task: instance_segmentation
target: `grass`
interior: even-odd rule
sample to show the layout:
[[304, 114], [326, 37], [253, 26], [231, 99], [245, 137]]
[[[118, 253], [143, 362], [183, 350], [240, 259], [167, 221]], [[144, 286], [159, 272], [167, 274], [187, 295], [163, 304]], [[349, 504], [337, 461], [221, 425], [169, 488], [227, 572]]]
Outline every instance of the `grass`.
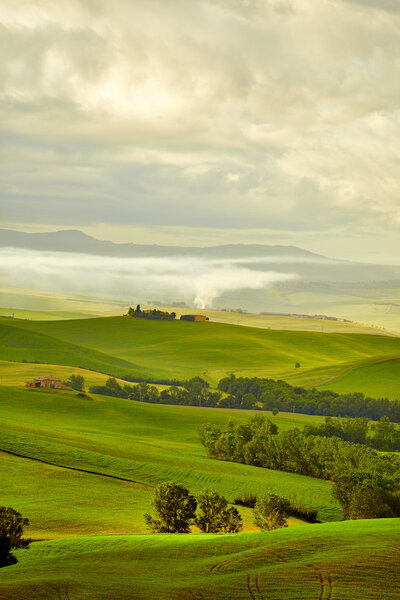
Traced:
[[[327, 387], [339, 391], [363, 391], [372, 395], [395, 397], [399, 388], [400, 338], [358, 333], [327, 333], [276, 330], [217, 323], [149, 322], [117, 317], [57, 321], [44, 321], [0, 319], [0, 480], [2, 504], [14, 507], [31, 520], [29, 535], [36, 540], [28, 551], [17, 551], [18, 564], [0, 570], [0, 600], [133, 600], [238, 600], [244, 598], [251, 600], [349, 600], [398, 600], [400, 585], [399, 552], [400, 518], [339, 523], [340, 509], [332, 497], [332, 483], [307, 477], [207, 458], [198, 440], [197, 428], [206, 421], [224, 428], [230, 418], [237, 423], [247, 420], [251, 411], [153, 405], [102, 396], [79, 397], [74, 391], [24, 389], [23, 382], [38, 375], [53, 374], [66, 378], [72, 373], [82, 373], [88, 385], [103, 383], [107, 373], [168, 379], [201, 374], [213, 383], [230, 371], [236, 374], [281, 377], [299, 385]], [[166, 479], [183, 483], [195, 494], [206, 487], [216, 489], [232, 502], [235, 496], [246, 492], [261, 494], [269, 490], [318, 510], [322, 525], [305, 525], [291, 518], [289, 528], [269, 533], [255, 532], [250, 509], [241, 507], [246, 532], [235, 535], [146, 535], [142, 514], [150, 511], [154, 487]], [[324, 421], [322, 417], [279, 413], [275, 418], [268, 413], [281, 430]], [[47, 364], [21, 363], [22, 358]], [[293, 369], [298, 360], [302, 368]]]
[[20, 309], [6, 308], [0, 308], [0, 316], [12, 317], [12, 318], [28, 320], [71, 320], [76, 319], [91, 318], [100, 316], [98, 313], [90, 312], [69, 311], [63, 310], [45, 311]]
[[[76, 367], [65, 366], [50, 364], [22, 363], [18, 362], [0, 361], [0, 385], [24, 387], [26, 382], [31, 380], [40, 375], [46, 375], [60, 377], [63, 381], [68, 379], [71, 374], [79, 374], [84, 377], [86, 390], [95, 385], [104, 385], [109, 376], [102, 373]], [[164, 389], [169, 386], [156, 384], [157, 389]], [[126, 381], [118, 379], [120, 385], [125, 385]]]
[[[197, 428], [207, 421], [224, 428], [229, 418], [240, 423], [249, 417], [248, 411], [153, 405], [107, 397], [79, 398], [75, 392], [51, 390], [20, 390], [5, 386], [0, 388], [0, 450], [24, 456], [3, 455], [0, 464], [0, 483], [2, 490], [2, 503], [12, 506], [30, 517], [32, 534], [36, 539], [80, 534], [145, 532], [143, 514], [149, 510], [154, 487], [164, 480], [173, 480], [185, 483], [194, 494], [207, 487], [218, 489], [232, 502], [236, 495], [248, 491], [260, 494], [270, 489], [287, 496], [295, 494], [299, 502], [319, 510], [322, 520], [339, 519], [339, 509], [331, 494], [331, 483], [321, 480], [244, 465], [208, 459], [198, 440]], [[281, 429], [321, 422], [322, 418], [288, 414], [280, 414], [272, 418]], [[247, 530], [252, 530], [251, 511], [244, 511]]]
[[111, 598], [121, 600], [177, 600], [181, 599], [218, 600], [263, 600], [297, 600], [334, 599], [341, 600], [398, 600], [400, 585], [399, 552], [400, 519], [388, 519], [324, 524], [265, 533], [226, 535], [157, 535], [82, 537], [78, 539], [34, 543], [29, 551], [22, 550], [17, 552], [19, 563], [3, 570], [0, 598], [19, 600], [48, 600], [56, 598], [63, 600], [105, 600]]
[[[45, 321], [39, 322], [4, 319], [0, 320], [0, 331], [3, 339], [0, 356], [4, 360], [26, 360], [82, 367], [120, 376], [142, 377], [150, 380], [181, 379], [200, 374], [214, 384], [222, 377], [233, 371], [238, 375], [283, 378], [290, 382], [307, 381], [308, 386], [325, 385], [326, 380], [339, 377], [342, 370], [360, 366], [360, 361], [388, 360], [384, 390], [380, 394], [375, 381], [368, 377], [365, 369], [354, 383], [349, 377], [346, 392], [360, 391], [370, 395], [387, 395], [393, 398], [398, 394], [398, 371], [392, 359], [400, 356], [400, 338], [376, 335], [269, 330], [218, 323], [159, 322], [115, 317], [66, 321]], [[298, 360], [301, 364], [301, 370], [293, 368]]]

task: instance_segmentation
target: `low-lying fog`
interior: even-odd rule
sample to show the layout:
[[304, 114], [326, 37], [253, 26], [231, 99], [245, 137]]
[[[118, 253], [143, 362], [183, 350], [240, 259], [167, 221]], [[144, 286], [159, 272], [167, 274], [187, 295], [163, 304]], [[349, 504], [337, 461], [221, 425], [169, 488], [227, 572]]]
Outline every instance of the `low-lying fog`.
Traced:
[[[201, 308], [212, 307], [213, 301], [224, 292], [242, 289], [260, 289], [277, 282], [292, 280], [297, 278], [296, 274], [252, 269], [251, 264], [264, 262], [261, 258], [237, 259], [211, 259], [184, 257], [146, 258], [123, 258], [87, 255], [87, 254], [36, 251], [14, 248], [1, 248], [0, 253], [0, 280], [3, 285], [62, 292], [81, 293], [104, 296], [110, 296], [131, 301], [145, 302], [149, 298], [157, 298], [163, 301], [184, 301]], [[278, 262], [274, 256], [274, 262]]]

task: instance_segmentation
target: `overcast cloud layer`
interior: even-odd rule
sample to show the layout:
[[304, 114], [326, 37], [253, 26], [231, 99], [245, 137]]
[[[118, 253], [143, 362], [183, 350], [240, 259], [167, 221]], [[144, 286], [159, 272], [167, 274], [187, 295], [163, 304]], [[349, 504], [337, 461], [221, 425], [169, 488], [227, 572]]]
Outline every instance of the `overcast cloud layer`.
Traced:
[[4, 155], [1, 165], [3, 220], [82, 226], [95, 223], [169, 225], [326, 231], [379, 226], [400, 227], [400, 74], [400, 2], [396, 0], [158, 0], [129, 1], [83, 0], [2, 0], [0, 7], [1, 38], [0, 70]]

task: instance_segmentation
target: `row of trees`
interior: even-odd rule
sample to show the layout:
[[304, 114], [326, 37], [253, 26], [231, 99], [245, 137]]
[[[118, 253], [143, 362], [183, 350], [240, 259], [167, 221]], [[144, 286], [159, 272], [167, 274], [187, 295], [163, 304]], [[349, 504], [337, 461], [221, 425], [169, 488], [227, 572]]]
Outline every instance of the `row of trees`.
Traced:
[[306, 435], [297, 429], [279, 433], [276, 425], [261, 415], [256, 415], [243, 424], [235, 425], [230, 422], [224, 431], [210, 424], [203, 425], [199, 430], [200, 440], [210, 457], [232, 461], [334, 481], [334, 494], [341, 504], [344, 518], [367, 518], [371, 516], [400, 516], [400, 461], [398, 457], [383, 455], [368, 447], [343, 440], [337, 437], [327, 437]]
[[[369, 443], [374, 447], [384, 450], [399, 450], [400, 429], [392, 424], [400, 422], [400, 403], [396, 400], [367, 398], [362, 393], [338, 394], [334, 392], [294, 387], [283, 381], [257, 378], [237, 378], [233, 376], [221, 379], [218, 385], [219, 391], [211, 390], [208, 383], [199, 376], [180, 383], [180, 388], [175, 385], [159, 392], [157, 388], [143, 381], [136, 385], [121, 385], [111, 376], [104, 385], [90, 387], [91, 392], [146, 402], [154, 403], [240, 409], [271, 410], [275, 414], [281, 411], [344, 417], [363, 418], [381, 422], [374, 434], [372, 425], [365, 441], [354, 440], [360, 443]], [[82, 377], [78, 375], [70, 378], [67, 383], [76, 389], [80, 389], [73, 379]], [[346, 439], [341, 432], [338, 437]]]
[[373, 399], [361, 393], [338, 394], [332, 391], [328, 391], [292, 386], [285, 381], [260, 378], [255, 378], [236, 377], [232, 375], [219, 381], [218, 389], [229, 395], [224, 398], [224, 403], [229, 403], [231, 408], [258, 408], [262, 410], [270, 410], [277, 409], [281, 411], [334, 416], [366, 417], [373, 420], [378, 420], [383, 416], [389, 418], [391, 422], [400, 423], [400, 400], [391, 401], [386, 398]]
[[110, 378], [101, 386], [92, 386], [89, 392], [144, 402], [165, 404], [216, 407], [222, 397], [222, 393], [217, 391], [210, 390], [208, 382], [199, 377], [196, 377], [182, 382], [182, 387], [172, 386], [159, 392], [158, 388], [143, 382], [133, 386], [126, 384], [122, 386], [115, 378]]
[[305, 436], [337, 437], [343, 440], [355, 443], [363, 444], [382, 451], [400, 451], [400, 427], [390, 422], [389, 417], [382, 417], [376, 422], [372, 422], [366, 417], [353, 418], [349, 417], [341, 417], [337, 418], [325, 417], [325, 423], [320, 425], [308, 425], [304, 427], [303, 432]]
[[[204, 490], [196, 499], [183, 485], [172, 482], [164, 482], [155, 492], [153, 506], [156, 512], [156, 518], [149, 514], [144, 515], [146, 525], [151, 531], [159, 533], [189, 533], [191, 524], [196, 524], [203, 533], [235, 533], [242, 529], [242, 518], [237, 508], [228, 506], [228, 501], [216, 491]], [[196, 514], [197, 508], [199, 512]]]
[[130, 307], [128, 311], [128, 316], [138, 318], [143, 318], [153, 320], [174, 320], [176, 317], [176, 313], [174, 312], [169, 313], [169, 312], [156, 309], [142, 311], [140, 305], [137, 305], [136, 308]]
[[[153, 504], [156, 514], [155, 518], [149, 514], [144, 515], [146, 525], [151, 531], [159, 533], [190, 533], [190, 528], [193, 523], [204, 533], [237, 533], [243, 528], [242, 518], [237, 508], [229, 505], [227, 499], [214, 490], [205, 490], [199, 494], [197, 500], [183, 485], [172, 482], [164, 482], [156, 489]], [[287, 518], [290, 514], [291, 506], [288, 499], [282, 498], [275, 494], [268, 493], [255, 501], [254, 510], [254, 522], [262, 530], [271, 530], [287, 526]]]

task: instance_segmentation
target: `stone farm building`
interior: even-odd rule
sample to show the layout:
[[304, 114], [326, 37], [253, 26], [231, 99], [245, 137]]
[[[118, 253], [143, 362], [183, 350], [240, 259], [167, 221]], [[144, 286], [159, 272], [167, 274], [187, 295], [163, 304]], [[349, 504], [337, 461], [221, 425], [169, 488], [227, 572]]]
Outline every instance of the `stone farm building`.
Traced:
[[180, 318], [180, 320], [189, 321], [205, 321], [209, 319], [207, 317], [203, 315], [190, 314], [188, 315], [182, 315]]
[[63, 384], [60, 378], [48, 376], [38, 377], [33, 380], [26, 383], [26, 387], [44, 388], [59, 389], [72, 389], [72, 388]]

